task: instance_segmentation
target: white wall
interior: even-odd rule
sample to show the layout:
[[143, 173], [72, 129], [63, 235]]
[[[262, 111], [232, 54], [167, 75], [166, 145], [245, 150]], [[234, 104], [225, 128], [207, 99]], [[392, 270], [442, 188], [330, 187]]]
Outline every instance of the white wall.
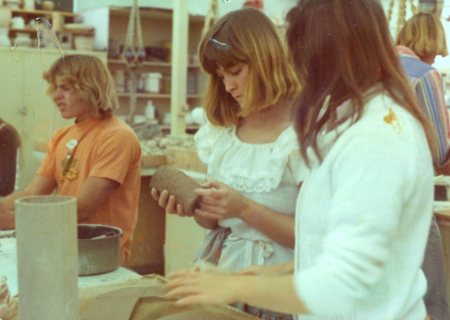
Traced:
[[[296, 4], [298, 0], [264, 0], [264, 12], [276, 22], [283, 22], [286, 11]], [[132, 6], [134, 0], [98, 0], [94, 1], [90, 0], [74, 0], [74, 8], [75, 12], [81, 12], [88, 9], [109, 6]], [[186, 0], [188, 3], [188, 9], [191, 14], [206, 15], [211, 2], [211, 0]], [[138, 0], [138, 5], [141, 7], [151, 7], [158, 8], [173, 9], [174, 0]], [[219, 14], [222, 15], [230, 11], [241, 8], [245, 0], [219, 0]]]
[[[446, 38], [448, 50], [450, 51], [450, 22], [446, 20], [450, 15], [450, 1], [446, 0], [445, 0], [442, 15], [442, 23], [444, 27], [446, 34]], [[434, 66], [435, 67], [440, 70], [444, 71], [448, 74], [450, 70], [450, 57], [449, 55], [446, 57], [437, 56], [435, 61]]]

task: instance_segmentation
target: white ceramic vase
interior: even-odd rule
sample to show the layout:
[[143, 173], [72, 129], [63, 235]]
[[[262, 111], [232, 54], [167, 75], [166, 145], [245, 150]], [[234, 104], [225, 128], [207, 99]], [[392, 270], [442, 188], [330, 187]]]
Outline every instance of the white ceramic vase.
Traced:
[[8, 38], [9, 28], [1, 27], [0, 30], [0, 46], [5, 47], [10, 47], [11, 43], [9, 37]]

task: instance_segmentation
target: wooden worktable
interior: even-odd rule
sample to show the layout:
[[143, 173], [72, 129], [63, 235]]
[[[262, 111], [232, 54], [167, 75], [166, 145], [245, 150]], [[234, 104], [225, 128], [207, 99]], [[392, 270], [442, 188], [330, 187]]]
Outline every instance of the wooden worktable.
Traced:
[[[149, 186], [152, 176], [158, 167], [162, 165], [170, 165], [182, 170], [188, 175], [199, 181], [205, 180], [206, 176], [206, 166], [199, 160], [196, 149], [171, 146], [164, 149], [164, 154], [142, 155], [141, 178], [141, 190], [139, 204], [139, 213], [134, 235], [131, 251], [131, 256], [128, 260], [126, 266], [141, 274], [157, 274], [164, 275], [165, 267], [164, 252], [166, 232], [166, 215], [163, 208], [159, 207], [151, 196]], [[47, 144], [46, 142], [35, 142], [35, 156], [41, 159], [45, 156]], [[194, 230], [196, 226], [191, 221], [183, 220], [182, 223]], [[181, 250], [189, 257], [193, 256], [192, 249], [188, 250]], [[180, 264], [177, 260], [172, 263], [174, 269]], [[174, 218], [170, 216], [169, 220], [172, 219], [169, 223], [173, 223]], [[204, 235], [198, 235], [197, 238], [202, 238]]]
[[[7, 277], [7, 281], [10, 291], [13, 295], [18, 293], [17, 265], [16, 246], [16, 240], [14, 236], [11, 236], [15, 231], [0, 231], [0, 277], [4, 276]], [[98, 275], [88, 276], [80, 276], [78, 282], [80, 288], [84, 288], [95, 287], [101, 285], [120, 283], [127, 280], [138, 279], [142, 276], [132, 271], [122, 267], [119, 268], [111, 272]]]

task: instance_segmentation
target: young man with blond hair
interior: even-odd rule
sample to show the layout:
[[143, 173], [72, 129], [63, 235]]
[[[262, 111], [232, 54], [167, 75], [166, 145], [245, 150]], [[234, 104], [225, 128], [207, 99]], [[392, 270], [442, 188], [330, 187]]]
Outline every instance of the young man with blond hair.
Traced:
[[18, 197], [49, 194], [54, 191], [62, 195], [70, 195], [77, 197], [78, 223], [104, 224], [119, 227], [124, 231], [121, 240], [121, 264], [125, 263], [130, 254], [132, 236], [137, 218], [140, 184], [140, 160], [141, 152], [139, 143], [132, 129], [112, 114], [119, 106], [114, 83], [110, 73], [104, 64], [97, 57], [86, 55], [70, 55], [62, 57], [54, 63], [44, 77], [49, 84], [48, 94], [52, 97], [63, 118], [75, 120], [74, 124], [58, 130], [53, 136], [48, 144], [47, 153], [36, 175], [26, 188], [0, 199], [0, 229], [14, 228], [14, 202]]

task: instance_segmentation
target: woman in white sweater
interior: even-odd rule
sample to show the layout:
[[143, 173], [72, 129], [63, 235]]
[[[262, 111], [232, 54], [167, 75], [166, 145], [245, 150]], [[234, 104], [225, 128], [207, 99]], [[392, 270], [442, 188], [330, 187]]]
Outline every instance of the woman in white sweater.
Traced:
[[391, 41], [383, 9], [378, 0], [302, 0], [289, 12], [287, 38], [303, 89], [295, 116], [296, 129], [300, 144], [301, 154], [310, 167], [310, 173], [302, 185], [296, 208], [296, 242], [294, 263], [277, 267], [248, 269], [238, 274], [186, 271], [173, 274], [167, 286], [167, 297], [175, 299], [179, 305], [193, 304], [246, 302], [256, 306], [295, 314], [302, 319], [347, 319], [374, 320], [425, 319], [426, 313], [423, 298], [427, 285], [421, 267], [432, 214], [433, 188], [433, 170], [430, 148], [434, 148], [430, 127], [419, 109], [413, 93], [400, 66]]

